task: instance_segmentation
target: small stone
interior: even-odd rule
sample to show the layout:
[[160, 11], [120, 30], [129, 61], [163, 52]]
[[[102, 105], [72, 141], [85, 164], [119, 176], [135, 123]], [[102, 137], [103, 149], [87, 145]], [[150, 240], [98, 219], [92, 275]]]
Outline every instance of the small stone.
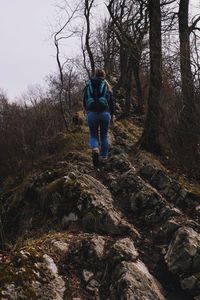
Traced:
[[83, 204], [78, 204], [80, 205], [77, 205], [78, 210], [81, 211], [83, 206], [81, 205]]
[[174, 233], [180, 226], [175, 220], [171, 219], [167, 221], [163, 230], [163, 235], [167, 236], [166, 237]]
[[71, 180], [76, 180], [77, 178], [77, 174], [73, 172], [70, 172], [69, 175], [68, 175]]
[[71, 212], [68, 216], [64, 215], [62, 219], [62, 224], [64, 227], [68, 225], [70, 222], [74, 222], [78, 220], [78, 216], [74, 213]]
[[110, 251], [110, 257], [112, 262], [127, 261], [136, 261], [139, 255], [136, 249], [135, 248], [133, 241], [129, 238], [125, 238], [117, 241], [112, 247]]
[[89, 292], [90, 291], [94, 292], [98, 291], [98, 289], [100, 285], [98, 281], [94, 279], [92, 279], [88, 284], [86, 288]]
[[186, 189], [182, 188], [181, 190], [180, 188], [179, 194], [181, 198], [185, 198], [187, 196], [188, 192]]
[[53, 240], [52, 243], [52, 245], [56, 251], [57, 252], [61, 255], [65, 255], [69, 248], [69, 245], [67, 243], [60, 241]]
[[45, 261], [47, 265], [47, 267], [53, 275], [57, 275], [58, 271], [58, 269], [54, 261], [49, 255], [45, 254], [44, 253], [44, 257], [43, 255]]
[[90, 271], [86, 270], [83, 270], [83, 278], [85, 282], [88, 282], [94, 275], [94, 273]]
[[195, 276], [191, 276], [191, 277], [186, 278], [181, 281], [181, 285], [182, 289], [185, 289], [183, 290], [187, 289], [191, 290], [192, 289], [195, 287], [197, 280], [197, 278]]

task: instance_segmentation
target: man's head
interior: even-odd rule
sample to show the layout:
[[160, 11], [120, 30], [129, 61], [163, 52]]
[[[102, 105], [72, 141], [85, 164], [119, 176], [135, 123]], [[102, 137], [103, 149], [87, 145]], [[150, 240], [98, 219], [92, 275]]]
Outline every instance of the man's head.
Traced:
[[95, 72], [95, 76], [100, 78], [105, 79], [106, 75], [105, 71], [102, 69], [96, 69]]

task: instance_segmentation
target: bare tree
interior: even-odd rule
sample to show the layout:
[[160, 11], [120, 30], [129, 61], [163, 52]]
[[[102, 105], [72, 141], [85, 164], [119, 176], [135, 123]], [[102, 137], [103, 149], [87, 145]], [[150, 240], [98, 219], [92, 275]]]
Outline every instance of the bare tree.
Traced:
[[[72, 30], [70, 33], [70, 31], [66, 34], [65, 35], [65, 31], [70, 24], [75, 15], [79, 10], [80, 3], [72, 10], [69, 6], [69, 11], [67, 11], [68, 18], [67, 20], [61, 28], [55, 33], [54, 34], [54, 44], [56, 48], [56, 59], [59, 71], [60, 79], [59, 99], [61, 112], [62, 114], [66, 129], [68, 129], [69, 131], [70, 125], [69, 127], [71, 113], [70, 108], [70, 102], [69, 98], [66, 98], [67, 94], [63, 94], [64, 90], [64, 83], [63, 68], [66, 62], [62, 63], [60, 57], [60, 41], [69, 39], [77, 33], [77, 30]], [[66, 108], [67, 105], [67, 110]]]
[[86, 29], [85, 42], [85, 46], [89, 57], [91, 69], [92, 76], [94, 75], [95, 69], [95, 63], [93, 53], [91, 49], [90, 41], [91, 35], [90, 37], [91, 33], [90, 22], [91, 10], [94, 3], [94, 0], [85, 0], [84, 3], [84, 14], [86, 22]]
[[182, 90], [183, 108], [181, 114], [180, 123], [179, 140], [181, 151], [185, 155], [191, 154], [192, 149], [193, 157], [197, 158], [199, 156], [198, 152], [199, 132], [199, 117], [196, 112], [194, 83], [192, 71], [191, 66], [190, 41], [190, 33], [192, 29], [194, 29], [199, 18], [195, 20], [190, 28], [188, 24], [189, 6], [189, 0], [180, 0], [178, 18], [179, 16], [179, 26], [180, 48], [180, 60], [181, 74]]
[[148, 102], [148, 108], [146, 120], [144, 129], [141, 140], [141, 148], [157, 154], [161, 153], [161, 147], [159, 139], [160, 121], [160, 110], [159, 106], [162, 81], [162, 59], [161, 36], [161, 19], [160, 0], [149, 0], [149, 5], [150, 33], [150, 82]]
[[114, 24], [113, 28], [115, 32], [120, 45], [120, 64], [121, 68], [120, 77], [120, 86], [124, 87], [127, 92], [125, 105], [126, 109], [126, 114], [130, 113], [132, 95], [133, 83], [133, 79], [135, 79], [136, 90], [138, 103], [138, 107], [140, 112], [142, 112], [144, 103], [141, 84], [140, 75], [140, 65], [143, 46], [144, 37], [147, 32], [148, 28], [148, 24], [147, 11], [146, 1], [142, 1], [138, 0], [133, 2], [128, 0], [117, 0], [119, 1], [110, 0], [107, 6], [109, 12], [111, 17]]

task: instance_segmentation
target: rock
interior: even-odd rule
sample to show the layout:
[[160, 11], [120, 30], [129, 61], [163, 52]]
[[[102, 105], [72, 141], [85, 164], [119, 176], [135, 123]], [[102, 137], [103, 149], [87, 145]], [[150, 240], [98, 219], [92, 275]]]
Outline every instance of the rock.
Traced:
[[136, 258], [137, 260], [139, 254], [135, 248], [133, 241], [129, 238], [123, 238], [114, 243], [115, 244], [111, 247], [109, 255], [111, 263], [112, 264], [118, 263], [121, 261], [136, 261]]
[[137, 231], [127, 222], [123, 218], [120, 212], [115, 209], [113, 205], [113, 200], [111, 195], [108, 189], [101, 183], [97, 180], [91, 176], [87, 175], [83, 175], [78, 177], [78, 179], [72, 181], [70, 180], [65, 182], [64, 189], [64, 197], [69, 200], [65, 205], [67, 209], [78, 213], [79, 217], [82, 221], [82, 225], [86, 230], [95, 232], [99, 233], [120, 234], [131, 231], [137, 235], [138, 235]]
[[90, 271], [86, 270], [83, 270], [83, 278], [85, 282], [88, 282], [94, 275], [94, 273]]
[[87, 238], [83, 239], [82, 240], [76, 247], [76, 251], [78, 251], [80, 257], [82, 257], [84, 261], [83, 262], [83, 263], [87, 261], [88, 261], [89, 264], [96, 264], [104, 258], [105, 246], [105, 241], [103, 237], [99, 236], [88, 236]]
[[117, 181], [115, 186], [113, 186], [113, 189], [116, 194], [120, 193], [121, 194], [125, 197], [125, 196], [129, 196], [131, 193], [135, 191], [137, 187], [137, 183], [135, 178], [137, 177], [135, 173], [135, 168], [131, 169], [120, 176], [119, 177]]
[[88, 284], [86, 287], [86, 290], [91, 292], [95, 294], [96, 298], [95, 296], [95, 300], [99, 299], [99, 287], [100, 285], [98, 281], [94, 279], [92, 279]]
[[155, 167], [149, 164], [144, 164], [146, 165], [143, 165], [139, 171], [139, 173], [141, 177], [146, 179], [149, 180], [150, 180], [155, 172]]
[[66, 255], [67, 252], [69, 248], [69, 244], [66, 243], [61, 241], [53, 240], [52, 239], [51, 243], [53, 247], [58, 254], [62, 256], [62, 255]]
[[64, 215], [62, 219], [62, 225], [65, 229], [69, 224], [69, 223], [74, 222], [78, 220], [78, 216], [74, 213], [70, 212], [68, 216]]
[[103, 264], [104, 266], [104, 261], [106, 253], [105, 252], [105, 246], [106, 246], [104, 237], [95, 235], [88, 234], [84, 234], [83, 236], [78, 237], [77, 241], [74, 245], [74, 247], [70, 248], [69, 252], [67, 255], [64, 259], [64, 263], [67, 267], [68, 264], [72, 264], [76, 266], [76, 269], [81, 270], [80, 274], [82, 279], [83, 277], [86, 282], [93, 277], [95, 273], [95, 279], [97, 279], [97, 273], [102, 271], [101, 270]]
[[130, 170], [119, 177], [117, 182], [116, 191], [119, 194], [125, 199], [124, 201], [128, 200], [131, 210], [142, 218], [145, 223], [151, 223], [155, 224], [158, 223], [163, 223], [174, 216], [178, 217], [182, 215], [182, 214], [179, 210], [175, 208], [170, 204], [153, 188], [149, 185], [142, 179], [138, 176], [136, 176], [134, 170]]
[[180, 227], [176, 233], [174, 238], [169, 246], [167, 253], [165, 257], [165, 260], [170, 271], [175, 274], [183, 274], [181, 273], [187, 274], [193, 272], [200, 272], [200, 235], [190, 227]]
[[63, 300], [65, 289], [65, 283], [61, 276], [59, 276], [58, 272], [58, 268], [53, 260], [50, 256], [46, 254], [42, 256], [37, 251], [34, 255], [27, 252], [25, 256], [19, 252], [13, 262], [11, 262], [3, 267], [4, 273], [8, 276], [6, 281], [3, 281], [0, 291], [0, 298], [7, 300], [27, 299], [50, 300]]
[[165, 239], [168, 239], [172, 237], [173, 235], [178, 229], [181, 225], [180, 222], [177, 221], [172, 218], [173, 219], [170, 219], [164, 224], [163, 229], [162, 227], [159, 233], [159, 237], [160, 236]]
[[10, 299], [13, 300], [17, 300], [17, 298], [19, 295], [20, 294], [21, 294], [19, 290], [19, 289], [16, 288], [14, 284], [7, 284], [4, 289], [5, 290], [1, 291], [1, 297], [2, 295], [1, 299], [4, 300]]
[[181, 281], [181, 286], [183, 290], [188, 289], [190, 290], [194, 288], [197, 282], [197, 278], [195, 276], [192, 276], [185, 278], [182, 280]]
[[58, 269], [56, 265], [53, 260], [49, 255], [45, 254], [43, 257], [46, 263], [47, 267], [53, 275], [57, 275], [58, 273]]
[[177, 181], [173, 179], [170, 178], [166, 173], [166, 172], [154, 166], [150, 165], [146, 165], [141, 168], [139, 174], [140, 172], [141, 177], [147, 179], [151, 185], [155, 188], [165, 197], [180, 207], [185, 208], [193, 208], [199, 205], [200, 203], [200, 196], [194, 193], [190, 192]]
[[111, 293], [111, 300], [117, 300], [115, 299], [124, 300], [137, 300], [141, 299], [156, 300], [164, 300], [165, 298], [163, 294], [162, 289], [160, 285], [157, 281], [149, 272], [145, 265], [140, 261], [135, 262], [122, 262], [118, 265], [114, 271], [112, 280]]
[[110, 166], [111, 164], [112, 169], [116, 171], [116, 170], [122, 173], [128, 171], [132, 166], [130, 162], [125, 154], [121, 153], [122, 154], [112, 156], [109, 162]]
[[[51, 296], [56, 297], [53, 299], [58, 300], [62, 300], [64, 295], [65, 289], [65, 283], [61, 276], [58, 275], [58, 269], [54, 261], [49, 255], [46, 254], [43, 256], [46, 263], [47, 268], [50, 272], [53, 277], [53, 279], [47, 285], [47, 290], [48, 288], [51, 292], [50, 293]], [[44, 290], [45, 292], [45, 287]], [[49, 299], [51, 299], [50, 297]]]
[[119, 210], [115, 209], [113, 199], [111, 194], [107, 187], [98, 180], [89, 175], [85, 174], [81, 175], [77, 170], [60, 175], [57, 179], [53, 178], [53, 181], [49, 182], [52, 178], [48, 179], [48, 183], [41, 183], [37, 177], [34, 182], [28, 182], [23, 189], [7, 198], [4, 204], [4, 210], [2, 218], [7, 220], [4, 226], [5, 234], [12, 233], [13, 239], [17, 236], [24, 235], [32, 230], [38, 229], [46, 226], [47, 222], [52, 229], [56, 227], [61, 226], [67, 229], [70, 223], [78, 221], [78, 226], [82, 226], [82, 229], [92, 232], [117, 235], [131, 232], [137, 236], [139, 235], [132, 225], [125, 220]]
[[98, 289], [100, 285], [98, 281], [94, 279], [92, 279], [88, 284], [86, 287], [86, 289], [92, 292], [96, 292], [97, 294], [98, 290]]
[[151, 182], [152, 186], [156, 188], [157, 190], [161, 192], [162, 192], [165, 196], [170, 187], [172, 182], [171, 178], [165, 174], [162, 170], [157, 170], [157, 172], [155, 172], [151, 178]]
[[105, 245], [105, 241], [103, 237], [100, 236], [96, 236], [92, 238], [90, 242], [90, 245], [88, 253], [89, 257], [91, 257], [89, 256], [95, 257], [100, 260], [104, 257]]

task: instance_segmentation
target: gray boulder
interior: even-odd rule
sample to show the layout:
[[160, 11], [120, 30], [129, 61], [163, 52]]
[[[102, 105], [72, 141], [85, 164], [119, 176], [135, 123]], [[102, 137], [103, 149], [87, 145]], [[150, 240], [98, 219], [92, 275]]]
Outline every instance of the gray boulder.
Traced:
[[114, 243], [115, 244], [111, 247], [109, 255], [111, 263], [113, 264], [118, 263], [121, 261], [136, 261], [139, 255], [138, 252], [135, 247], [133, 241], [129, 238], [122, 238], [124, 239], [120, 239]]
[[65, 283], [61, 276], [58, 274], [58, 270], [57, 266], [54, 261], [48, 254], [42, 255], [38, 253], [33, 255], [28, 252], [21, 251], [16, 257], [14, 262], [9, 262], [11, 263], [4, 266], [4, 276], [3, 285], [1, 285], [0, 294], [0, 299], [5, 300], [16, 300], [20, 299], [25, 300], [29, 299], [48, 300], [64, 300]]
[[168, 250], [165, 256], [165, 260], [167, 264], [169, 270], [173, 273], [178, 275], [185, 274], [189, 274], [200, 271], [200, 234], [195, 231], [189, 227], [182, 227], [177, 230], [174, 238], [169, 246]]
[[149, 272], [145, 265], [140, 261], [135, 262], [121, 262], [116, 268], [113, 275], [112, 281], [112, 285], [110, 289], [111, 291], [111, 300], [142, 300], [140, 299], [149, 300], [165, 300], [162, 289], [160, 285], [157, 281]]
[[150, 223], [154, 224], [159, 223], [163, 223], [174, 216], [179, 217], [181, 216], [181, 212], [176, 208], [172, 205], [167, 202], [157, 191], [148, 184], [141, 178], [135, 174], [134, 170], [132, 169], [120, 176], [114, 188], [116, 193], [120, 193], [121, 197], [125, 199], [124, 201], [128, 200], [129, 204], [131, 210], [142, 218], [146, 223]]

